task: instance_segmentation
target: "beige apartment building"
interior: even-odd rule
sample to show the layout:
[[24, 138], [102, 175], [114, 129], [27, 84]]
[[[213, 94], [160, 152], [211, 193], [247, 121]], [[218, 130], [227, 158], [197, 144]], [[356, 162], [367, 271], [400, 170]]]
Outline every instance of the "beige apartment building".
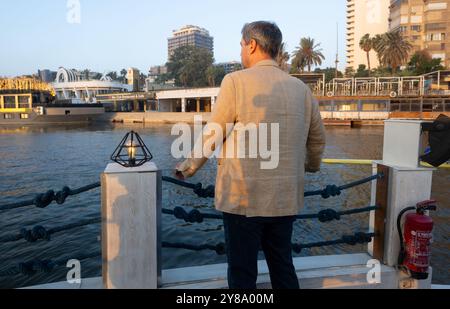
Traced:
[[411, 51], [411, 55], [415, 52], [421, 50], [425, 50], [429, 51], [433, 58], [442, 58], [442, 64], [449, 68], [450, 64], [450, 0], [391, 0], [390, 6], [389, 29], [391, 31], [400, 30], [413, 46], [413, 50]]
[[209, 31], [203, 28], [196, 26], [191, 25], [187, 25], [178, 30], [174, 30], [172, 37], [168, 38], [168, 60], [171, 57], [176, 49], [183, 46], [193, 46], [206, 49], [212, 53], [210, 54], [214, 54], [214, 38], [210, 35]]
[[[352, 67], [355, 71], [361, 63], [367, 65], [367, 54], [359, 46], [360, 40], [367, 32], [372, 37], [378, 34], [386, 33], [389, 29], [389, 8], [390, 0], [347, 0], [347, 67]], [[371, 67], [374, 68], [380, 65], [375, 51], [370, 51], [370, 57]]]

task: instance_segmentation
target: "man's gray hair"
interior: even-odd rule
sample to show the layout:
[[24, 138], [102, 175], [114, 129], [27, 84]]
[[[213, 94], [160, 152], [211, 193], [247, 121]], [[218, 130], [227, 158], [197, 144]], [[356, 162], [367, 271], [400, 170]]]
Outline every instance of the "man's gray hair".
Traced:
[[258, 21], [246, 24], [245, 25], [242, 30], [242, 36], [244, 40], [248, 45], [253, 38], [263, 51], [270, 55], [272, 58], [276, 58], [279, 52], [282, 42], [283, 38], [282, 33], [278, 26], [275, 23], [263, 21]]

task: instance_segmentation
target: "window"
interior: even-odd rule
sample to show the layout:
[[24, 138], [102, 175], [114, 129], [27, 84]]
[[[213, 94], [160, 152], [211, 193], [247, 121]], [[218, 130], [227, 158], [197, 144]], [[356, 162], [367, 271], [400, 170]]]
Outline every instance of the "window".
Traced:
[[14, 118], [13, 114], [4, 114], [4, 119], [13, 119]]
[[20, 114], [20, 118], [23, 119], [29, 119], [29, 114]]
[[65, 115], [70, 115], [71, 111], [70, 113], [70, 110], [65, 110]]
[[4, 96], [4, 108], [7, 109], [12, 109], [16, 108], [15, 100], [15, 96]]
[[19, 108], [27, 108], [31, 107], [29, 105], [29, 97], [27, 96], [20, 96], [18, 97], [19, 101]]
[[411, 31], [413, 31], [420, 32], [421, 30], [421, 26], [419, 25], [415, 25], [411, 26]]

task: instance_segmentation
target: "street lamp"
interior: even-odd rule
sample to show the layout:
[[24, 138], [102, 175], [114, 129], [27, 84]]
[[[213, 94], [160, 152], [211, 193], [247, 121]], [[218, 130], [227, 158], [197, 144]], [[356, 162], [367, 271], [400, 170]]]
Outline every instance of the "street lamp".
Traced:
[[138, 133], [132, 131], [127, 133], [118, 146], [112, 155], [111, 160], [119, 164], [124, 167], [128, 168], [133, 167], [139, 167], [153, 159], [153, 157], [149, 150]]

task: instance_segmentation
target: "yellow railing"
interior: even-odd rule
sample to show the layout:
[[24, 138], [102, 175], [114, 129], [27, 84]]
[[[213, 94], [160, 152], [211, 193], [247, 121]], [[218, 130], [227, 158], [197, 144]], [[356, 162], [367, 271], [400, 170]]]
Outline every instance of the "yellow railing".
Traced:
[[0, 112], [5, 113], [31, 113], [32, 111], [32, 109], [30, 108], [9, 108], [1, 109], [0, 107]]
[[[368, 160], [348, 159], [323, 159], [322, 163], [327, 164], [334, 164], [353, 165], [372, 165], [372, 163], [376, 160]], [[450, 164], [444, 164], [439, 167], [441, 168], [445, 168], [450, 169]], [[431, 168], [432, 166], [422, 161], [421, 166], [425, 167], [429, 167]]]

